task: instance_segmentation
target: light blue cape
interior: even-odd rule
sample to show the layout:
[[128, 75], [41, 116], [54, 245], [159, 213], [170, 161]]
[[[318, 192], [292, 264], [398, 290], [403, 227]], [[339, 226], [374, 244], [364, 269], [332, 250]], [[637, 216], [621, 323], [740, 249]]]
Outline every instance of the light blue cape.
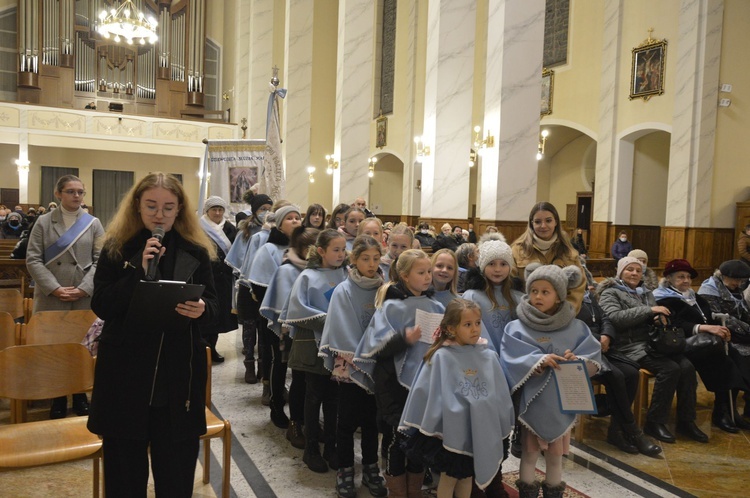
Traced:
[[[419, 297], [413, 296], [403, 299], [390, 299], [384, 302], [383, 306], [375, 312], [355, 352], [354, 363], [356, 367], [364, 371], [372, 378], [377, 354], [397, 334], [404, 336], [406, 328], [415, 326], [416, 310], [421, 309], [426, 312], [443, 314], [445, 310], [440, 303], [424, 295]], [[419, 341], [394, 357], [394, 361], [399, 383], [408, 390], [411, 386], [422, 359], [431, 345], [423, 342]]]
[[270, 235], [270, 230], [261, 230], [251, 237], [244, 255], [241, 267], [240, 268], [240, 276], [238, 280], [240, 284], [250, 287], [249, 277], [252, 264], [260, 248], [266, 244]]
[[[333, 372], [335, 358], [338, 353], [352, 358], [375, 311], [374, 303], [377, 287], [370, 289], [365, 289], [356, 284], [351, 278], [347, 279], [335, 288], [330, 303], [329, 310], [336, 310], [328, 314], [321, 338], [319, 356], [324, 358], [324, 365], [328, 370]], [[368, 392], [374, 392], [374, 384], [371, 378], [355, 367], [350, 372], [350, 379]]]
[[284, 251], [288, 248], [284, 245], [278, 245], [271, 243], [265, 243], [257, 252], [253, 260], [247, 280], [252, 284], [262, 287], [268, 287], [272, 279], [275, 272], [282, 263]]
[[482, 489], [488, 486], [498, 472], [503, 459], [503, 439], [509, 436], [514, 423], [514, 410], [506, 379], [495, 352], [480, 344], [463, 346], [456, 344], [439, 348], [428, 363], [423, 362], [409, 393], [399, 427], [401, 431], [414, 427], [427, 436], [436, 436], [442, 439], [443, 447], [448, 451], [473, 457], [476, 484]]
[[445, 307], [447, 307], [448, 303], [459, 296], [451, 292], [450, 289], [447, 289], [442, 291], [435, 291], [432, 297], [435, 300], [441, 303]]
[[260, 308], [260, 314], [268, 320], [268, 326], [280, 339], [282, 335], [280, 318], [283, 311], [286, 307], [288, 303], [289, 297], [295, 281], [302, 271], [293, 264], [282, 264], [275, 272], [268, 287]]
[[341, 267], [336, 269], [327, 269], [321, 268], [304, 270], [296, 280], [290, 294], [287, 308], [281, 319], [282, 323], [295, 327], [301, 327], [313, 330], [315, 334], [316, 344], [320, 344], [323, 329], [332, 295], [336, 286], [343, 282], [347, 276], [346, 268]]
[[518, 418], [521, 423], [544, 441], [552, 442], [564, 435], [575, 423], [575, 414], [565, 414], [561, 412], [555, 378], [550, 368], [545, 368], [541, 374], [534, 374], [535, 370], [542, 362], [547, 354], [553, 353], [562, 356], [568, 348], [580, 359], [594, 363], [600, 370], [601, 366], [601, 347], [584, 322], [574, 319], [563, 328], [548, 332], [537, 331], [530, 328], [519, 320], [512, 321], [506, 326], [501, 345], [501, 363], [512, 392], [521, 389], [521, 399]]
[[487, 295], [485, 291], [473, 289], [465, 291], [462, 297], [479, 305], [482, 313], [482, 322], [489, 336], [496, 351], [500, 351], [501, 343], [505, 327], [512, 319], [512, 309], [522, 301], [523, 293], [513, 290], [511, 292], [513, 297], [517, 302], [511, 307], [502, 294], [502, 289], [498, 286], [494, 286], [494, 295], [500, 307], [492, 309], [492, 303]]

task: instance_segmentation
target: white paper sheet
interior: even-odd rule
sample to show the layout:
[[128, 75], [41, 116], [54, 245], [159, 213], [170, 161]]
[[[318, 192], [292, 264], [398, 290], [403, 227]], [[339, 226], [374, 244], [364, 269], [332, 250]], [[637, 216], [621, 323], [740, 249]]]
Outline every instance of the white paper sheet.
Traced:
[[559, 369], [553, 369], [556, 380], [561, 409], [563, 413], [596, 413], [596, 407], [594, 399], [593, 390], [588, 374], [587, 366], [583, 360], [575, 360], [577, 361], [559, 362]]
[[431, 313], [418, 309], [416, 310], [415, 327], [420, 325], [421, 331], [421, 336], [419, 340], [420, 341], [431, 345], [434, 341], [433, 334], [438, 329], [444, 315], [440, 313]]

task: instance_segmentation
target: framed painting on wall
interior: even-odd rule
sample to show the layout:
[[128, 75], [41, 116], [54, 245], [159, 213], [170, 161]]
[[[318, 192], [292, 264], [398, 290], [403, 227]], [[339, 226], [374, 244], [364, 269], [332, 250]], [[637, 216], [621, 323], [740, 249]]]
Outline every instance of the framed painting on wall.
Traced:
[[552, 112], [553, 89], [554, 83], [554, 71], [548, 69], [544, 69], [542, 74], [541, 103], [540, 113], [542, 116], [551, 114]]
[[382, 148], [387, 145], [387, 117], [381, 115], [381, 116], [377, 118], [376, 123], [376, 148]]
[[664, 78], [666, 63], [666, 53], [667, 41], [651, 39], [650, 34], [648, 39], [644, 41], [641, 45], [632, 49], [632, 58], [630, 92], [629, 99], [643, 98], [647, 102], [653, 95], [660, 95], [664, 93]]

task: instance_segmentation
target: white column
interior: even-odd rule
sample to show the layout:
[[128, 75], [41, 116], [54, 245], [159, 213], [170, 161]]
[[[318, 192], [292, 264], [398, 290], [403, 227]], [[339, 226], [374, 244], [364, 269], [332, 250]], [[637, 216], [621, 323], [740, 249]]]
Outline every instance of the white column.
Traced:
[[[312, 87], [313, 37], [313, 17], [314, 3], [307, 0], [287, 0], [286, 7], [285, 80], [280, 85], [288, 89], [288, 96], [282, 101], [283, 111], [282, 137], [284, 141], [282, 145], [286, 168], [286, 190], [288, 199], [304, 209], [308, 203], [308, 176], [306, 169], [311, 163], [311, 109]], [[269, 98], [267, 90], [265, 99]]]
[[[402, 152], [404, 160], [403, 173], [401, 213], [405, 215], [419, 214], [420, 204], [420, 192], [415, 188], [417, 180], [421, 178], [421, 172], [418, 165], [414, 159], [414, 144], [410, 137], [414, 135], [415, 111], [415, 101], [417, 97], [415, 84], [416, 72], [417, 46], [419, 11], [419, 6], [417, 0], [408, 0], [405, 20], [399, 18], [398, 23], [404, 22], [408, 29], [404, 30], [399, 30], [397, 36], [403, 33], [408, 36], [406, 49], [403, 55], [405, 59], [403, 78], [406, 97], [406, 105], [403, 110], [404, 120], [404, 130], [407, 135]], [[399, 2], [400, 7], [404, 2]], [[399, 15], [403, 12], [400, 8]], [[398, 60], [399, 54], [395, 54]]]
[[25, 204], [29, 202], [28, 192], [29, 194], [28, 182], [29, 170], [28, 141], [28, 133], [21, 133], [19, 136], [19, 150], [18, 159], [16, 163], [19, 179], [19, 203]]
[[[251, 61], [250, 50], [252, 43], [250, 31], [252, 7], [253, 0], [234, 0], [235, 31], [237, 38], [234, 79], [234, 90], [229, 92], [230, 88], [223, 88], [219, 90], [223, 93], [227, 89], [229, 98], [228, 106], [231, 110], [231, 118], [233, 122], [240, 123], [241, 118], [247, 118], [250, 122], [248, 98], [249, 94], [250, 68]], [[265, 136], [255, 137], [248, 135], [249, 138], [265, 138]]]
[[[616, 183], [613, 178], [614, 174], [614, 166], [617, 162], [615, 152], [616, 144], [618, 83], [620, 79], [621, 35], [621, 20], [623, 8], [623, 0], [605, 0], [602, 54], [602, 65], [600, 79], [599, 118], [599, 136], [597, 144], [593, 221], [613, 221], [613, 200]], [[618, 223], [629, 223], [629, 211], [627, 212], [628, 220]], [[624, 56], [631, 57], [628, 50]]]
[[370, 125], [373, 119], [374, 33], [377, 3], [370, 0], [339, 0], [339, 9], [334, 150], [341, 166], [333, 174], [333, 206], [343, 202], [350, 203], [357, 197], [369, 198], [369, 187], [368, 166], [370, 135]]
[[476, 5], [474, 0], [430, 0], [428, 8], [428, 31], [427, 38], [424, 125], [423, 138], [425, 145], [431, 148], [430, 154], [422, 160], [422, 176], [421, 216], [428, 218], [464, 218], [468, 215], [469, 195], [469, 175], [467, 162], [469, 157], [472, 134], [471, 114], [472, 116], [474, 44], [476, 25]]
[[[274, 9], [274, 0], [252, 0], [252, 7], [250, 19], [250, 39], [248, 103], [247, 112], [248, 124], [247, 139], [264, 139], [266, 130], [267, 104], [269, 93], [269, 83], [272, 76], [272, 68], [277, 61], [273, 61]], [[247, 80], [241, 83], [247, 85]]]
[[669, 45], [671, 50], [676, 50], [675, 58], [677, 62], [673, 122], [670, 150], [666, 220], [666, 226], [711, 227], [711, 202], [719, 79], [719, 74], [723, 21], [723, 0], [683, 0], [680, 5], [679, 34], [676, 46]]
[[485, 114], [482, 134], [485, 139], [488, 131], [495, 137], [495, 146], [481, 149], [481, 192], [479, 217], [488, 220], [521, 221], [526, 220], [530, 208], [536, 201], [537, 167], [536, 155], [539, 133], [539, 110], [544, 32], [545, 2], [541, 0], [490, 0], [489, 4], [485, 96]]

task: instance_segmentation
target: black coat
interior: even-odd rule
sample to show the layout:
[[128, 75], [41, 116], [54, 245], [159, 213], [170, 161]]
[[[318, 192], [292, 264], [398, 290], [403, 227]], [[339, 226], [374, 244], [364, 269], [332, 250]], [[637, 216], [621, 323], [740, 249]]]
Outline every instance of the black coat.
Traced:
[[[214, 243], [217, 251], [218, 260], [211, 262], [214, 281], [218, 302], [218, 314], [215, 320], [208, 324], [200, 324], [200, 328], [201, 334], [205, 336], [228, 332], [238, 328], [237, 315], [232, 313], [234, 281], [233, 269], [224, 262], [226, 255], [220, 247]], [[237, 234], [237, 230], [231, 223], [227, 222], [224, 225], [223, 230], [230, 242], [234, 242]]]
[[434, 253], [441, 249], [446, 248], [451, 250], [455, 252], [461, 243], [463, 243], [463, 239], [458, 240], [452, 235], [447, 235], [440, 233], [437, 237], [435, 241], [432, 245], [433, 254]]
[[[149, 230], [143, 230], [122, 247], [122, 257], [114, 257], [105, 250], [101, 252], [94, 279], [95, 286], [91, 304], [94, 312], [105, 322], [100, 339], [88, 426], [91, 432], [105, 436], [137, 440], [148, 440], [149, 414], [151, 404], [168, 406], [170, 410], [170, 430], [172, 439], [176, 441], [200, 436], [206, 431], [205, 409], [205, 388], [207, 371], [205, 345], [192, 323], [185, 329], [166, 330], [144, 329], [133, 329], [127, 326], [126, 319], [132, 294], [137, 283], [145, 277], [141, 262], [146, 240], [152, 236]], [[205, 311], [198, 322], [209, 323], [217, 316], [217, 305], [210, 260], [205, 250], [183, 239], [174, 229], [165, 234], [163, 245], [168, 249], [160, 261], [157, 276], [161, 279], [178, 280], [205, 285], [204, 295]]]

